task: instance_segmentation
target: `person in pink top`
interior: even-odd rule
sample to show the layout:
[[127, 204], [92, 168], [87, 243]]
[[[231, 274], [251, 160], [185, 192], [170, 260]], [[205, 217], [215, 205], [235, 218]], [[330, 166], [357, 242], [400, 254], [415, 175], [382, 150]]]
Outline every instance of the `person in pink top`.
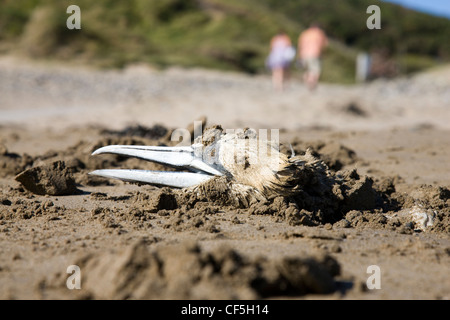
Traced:
[[322, 54], [323, 49], [327, 46], [328, 40], [325, 34], [319, 26], [315, 23], [300, 34], [298, 41], [298, 56], [303, 66], [306, 70], [303, 76], [305, 82], [311, 90], [315, 89], [319, 80], [321, 72], [321, 63], [320, 59]]
[[283, 91], [288, 68], [291, 62], [295, 57], [295, 50], [288, 35], [283, 32], [279, 32], [278, 34], [274, 36], [271, 40], [270, 47], [270, 53], [268, 58], [266, 62], [268, 67], [272, 72], [272, 82], [275, 89], [279, 91]]

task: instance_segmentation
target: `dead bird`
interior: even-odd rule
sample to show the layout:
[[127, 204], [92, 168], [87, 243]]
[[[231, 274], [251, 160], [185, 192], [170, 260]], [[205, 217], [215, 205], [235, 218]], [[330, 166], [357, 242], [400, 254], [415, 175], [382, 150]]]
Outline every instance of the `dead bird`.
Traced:
[[249, 129], [230, 133], [225, 131], [218, 125], [205, 130], [203, 134], [194, 140], [191, 146], [166, 147], [162, 146], [111, 145], [97, 149], [92, 155], [108, 153], [133, 157], [166, 165], [189, 170], [178, 172], [139, 170], [109, 169], [92, 171], [91, 174], [109, 178], [114, 178], [132, 182], [138, 182], [186, 189], [187, 192], [200, 192], [207, 193], [214, 189], [214, 184], [222, 184], [222, 190], [241, 203], [248, 204], [255, 200], [268, 199], [279, 195], [289, 197], [297, 194], [313, 179], [326, 175], [327, 168], [323, 161], [313, 156], [309, 149], [302, 155], [296, 155], [292, 152], [291, 157], [280, 152], [278, 143], [258, 138], [255, 131]]

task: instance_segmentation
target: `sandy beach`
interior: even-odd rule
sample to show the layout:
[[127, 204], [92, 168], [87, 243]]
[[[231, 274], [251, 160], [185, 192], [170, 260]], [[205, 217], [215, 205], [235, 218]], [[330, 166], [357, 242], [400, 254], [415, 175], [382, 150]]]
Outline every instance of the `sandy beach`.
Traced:
[[[450, 68], [444, 68], [406, 78], [376, 81], [357, 85], [320, 84], [316, 92], [311, 92], [302, 84], [296, 70], [284, 93], [272, 90], [270, 75], [253, 76], [236, 73], [205, 70], [172, 68], [162, 71], [146, 65], [133, 65], [121, 70], [98, 70], [76, 65], [35, 62], [8, 56], [0, 59], [0, 299], [394, 299], [449, 299], [450, 227]], [[205, 126], [220, 125], [225, 129], [264, 129], [278, 132], [283, 151], [290, 153], [289, 145], [300, 155], [309, 147], [327, 166], [330, 176], [339, 178], [323, 198], [306, 190], [303, 198], [293, 200], [279, 197], [247, 206], [234, 205], [212, 197], [198, 198], [186, 196], [181, 190], [129, 183], [89, 176], [90, 171], [107, 168], [164, 169], [159, 165], [111, 155], [90, 156], [95, 149], [110, 144], [176, 145], [171, 134], [175, 129], [192, 127], [201, 118]], [[80, 266], [81, 289], [69, 289], [67, 268], [72, 265]], [[368, 280], [372, 274], [370, 266], [378, 266], [380, 289], [369, 287]], [[54, 190], [50, 183], [61, 178], [65, 185]], [[18, 181], [17, 177], [25, 172], [24, 180], [35, 186]]]

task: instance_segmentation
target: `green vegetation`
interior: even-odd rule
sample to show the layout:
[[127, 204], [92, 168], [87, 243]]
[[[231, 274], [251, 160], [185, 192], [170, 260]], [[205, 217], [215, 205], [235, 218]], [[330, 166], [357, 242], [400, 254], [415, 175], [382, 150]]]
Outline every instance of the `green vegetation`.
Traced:
[[[413, 12], [391, 4], [372, 0], [353, 0], [339, 1], [317, 0], [134, 0], [123, 1], [103, 0], [92, 1], [88, 0], [3, 0], [0, 4], [0, 51], [4, 53], [18, 51], [37, 58], [85, 61], [103, 67], [121, 67], [129, 63], [141, 61], [161, 67], [172, 65], [193, 66], [258, 73], [266, 72], [264, 64], [270, 39], [280, 29], [285, 30], [296, 44], [299, 33], [313, 21], [318, 21], [332, 40], [324, 56], [324, 70], [323, 79], [330, 82], [351, 83], [354, 78], [354, 63], [357, 53], [362, 50], [371, 52], [381, 51], [398, 65], [398, 70], [404, 73], [415, 72], [450, 60], [450, 45], [448, 39], [450, 32], [450, 20]], [[381, 6], [382, 30], [370, 30], [366, 29], [367, 8], [371, 3]], [[70, 30], [66, 28], [67, 6], [75, 4], [81, 8], [81, 30]]]

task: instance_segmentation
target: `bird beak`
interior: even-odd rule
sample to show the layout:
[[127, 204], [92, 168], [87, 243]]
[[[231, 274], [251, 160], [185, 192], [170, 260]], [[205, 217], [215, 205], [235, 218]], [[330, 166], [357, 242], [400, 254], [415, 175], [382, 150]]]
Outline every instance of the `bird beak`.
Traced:
[[90, 173], [91, 174], [109, 178], [114, 178], [126, 181], [134, 181], [152, 184], [182, 188], [192, 186], [206, 181], [210, 179], [214, 176], [220, 176], [224, 174], [211, 165], [202, 160], [201, 152], [199, 157], [192, 146], [184, 147], [143, 146], [117, 145], [110, 145], [98, 149], [91, 154], [93, 155], [106, 154], [104, 153], [133, 157], [166, 165], [175, 167], [188, 169], [195, 172], [172, 172], [139, 170], [131, 170], [113, 169], [97, 170]]
[[170, 172], [160, 171], [138, 170], [114, 169], [104, 169], [102, 170], [96, 170], [90, 173], [90, 174], [108, 178], [112, 178], [130, 182], [141, 182], [155, 185], [182, 188], [190, 187], [208, 181], [215, 176], [205, 174], [188, 172]]

